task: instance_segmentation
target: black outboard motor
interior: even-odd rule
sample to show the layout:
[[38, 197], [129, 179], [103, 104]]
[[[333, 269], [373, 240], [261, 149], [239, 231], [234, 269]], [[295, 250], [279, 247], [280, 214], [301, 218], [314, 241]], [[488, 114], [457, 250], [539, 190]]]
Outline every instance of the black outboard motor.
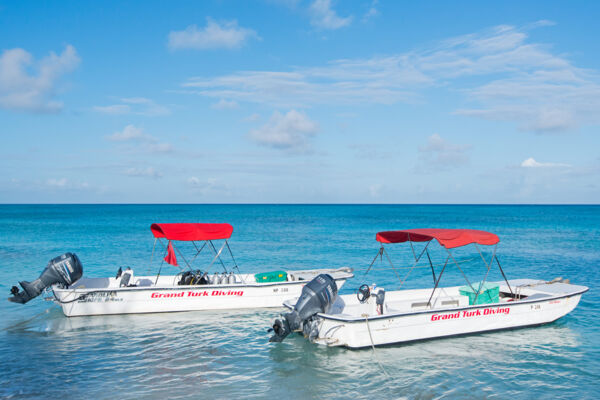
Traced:
[[50, 261], [38, 279], [32, 282], [23, 281], [19, 283], [23, 289], [20, 293], [18, 287], [13, 286], [11, 290], [12, 297], [7, 298], [10, 301], [23, 304], [36, 297], [46, 288], [55, 284], [62, 284], [67, 286], [78, 280], [83, 275], [83, 267], [78, 257], [72, 253], [66, 253], [51, 260]]
[[273, 326], [274, 335], [270, 338], [269, 342], [280, 342], [292, 332], [301, 328], [308, 337], [312, 332], [311, 326], [312, 318], [318, 313], [325, 313], [330, 310], [337, 297], [338, 288], [334, 279], [328, 274], [320, 274], [303, 287], [301, 295], [291, 312], [282, 315], [280, 319], [275, 320]]

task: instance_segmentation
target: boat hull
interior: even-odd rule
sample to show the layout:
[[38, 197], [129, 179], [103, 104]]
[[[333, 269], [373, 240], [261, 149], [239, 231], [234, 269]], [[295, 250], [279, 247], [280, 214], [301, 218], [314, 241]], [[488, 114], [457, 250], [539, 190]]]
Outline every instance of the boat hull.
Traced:
[[[245, 284], [188, 286], [176, 286], [168, 288], [144, 287], [115, 288], [82, 290], [74, 290], [54, 288], [54, 294], [64, 313], [67, 317], [101, 315], [149, 313], [236, 309], [263, 308], [271, 308], [282, 307], [283, 302], [300, 295], [303, 287], [308, 280], [287, 282], [243, 285]], [[338, 287], [342, 286], [347, 278], [335, 279]], [[72, 301], [85, 293], [89, 293], [81, 300]]]
[[349, 319], [326, 314], [320, 316], [319, 334], [315, 342], [330, 346], [344, 346], [350, 348], [360, 348], [409, 342], [430, 339], [539, 325], [552, 322], [571, 312], [579, 303], [582, 293], [552, 297], [546, 299], [474, 306], [442, 310], [430, 310], [419, 312], [369, 317], [365, 314], [361, 319]]

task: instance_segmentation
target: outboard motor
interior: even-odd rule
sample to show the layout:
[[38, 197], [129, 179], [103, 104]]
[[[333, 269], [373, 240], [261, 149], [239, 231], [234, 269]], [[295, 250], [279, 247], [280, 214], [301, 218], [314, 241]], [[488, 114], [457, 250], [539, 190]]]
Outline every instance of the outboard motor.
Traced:
[[23, 304], [36, 297], [45, 289], [55, 284], [62, 284], [67, 286], [78, 280], [83, 275], [83, 267], [78, 257], [72, 253], [66, 253], [51, 260], [50, 261], [38, 279], [32, 282], [23, 281], [18, 283], [24, 290], [20, 292], [17, 286], [13, 286], [11, 290], [12, 297], [7, 298], [10, 301]]
[[337, 297], [338, 288], [334, 279], [328, 274], [320, 274], [303, 287], [301, 295], [291, 312], [282, 315], [280, 319], [275, 320], [273, 326], [274, 335], [270, 338], [269, 342], [280, 342], [292, 332], [301, 328], [305, 334], [312, 339], [316, 334], [312, 328], [313, 317], [318, 313], [325, 313], [330, 310]]

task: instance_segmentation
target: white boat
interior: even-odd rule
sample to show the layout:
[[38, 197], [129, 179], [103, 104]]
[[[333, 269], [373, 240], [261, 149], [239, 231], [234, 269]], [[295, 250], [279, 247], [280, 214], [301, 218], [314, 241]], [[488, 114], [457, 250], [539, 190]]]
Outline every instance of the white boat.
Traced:
[[[339, 286], [354, 276], [350, 268], [275, 271], [261, 274], [241, 274], [227, 241], [233, 232], [233, 227], [228, 224], [189, 224], [152, 224], [151, 229], [156, 239], [155, 244], [160, 243], [165, 251], [164, 262], [178, 266], [176, 252], [188, 267], [175, 275], [162, 275], [160, 268], [156, 275], [142, 276], [134, 275], [132, 270], [119, 271], [116, 277], [98, 278], [82, 277], [82, 267], [76, 255], [68, 253], [51, 261], [38, 280], [31, 282], [21, 282], [22, 292], [13, 286], [11, 301], [25, 303], [47, 288], [53, 291], [53, 300], [61, 306], [64, 313], [67, 317], [78, 316], [190, 311], [282, 307], [283, 301], [299, 296], [303, 286], [321, 273], [330, 274]], [[210, 264], [203, 270], [193, 269], [191, 265], [204, 248], [212, 249], [214, 255]], [[190, 263], [173, 243], [175, 241], [191, 242], [194, 246], [194, 253]], [[233, 266], [229, 269], [220, 257], [225, 248], [229, 251]], [[212, 273], [210, 269], [218, 263], [224, 271]], [[218, 251], [214, 244], [215, 239], [224, 241]], [[201, 246], [196, 245], [198, 241], [204, 242]], [[165, 246], [163, 239], [168, 241]]]
[[[565, 316], [575, 308], [588, 288], [584, 286], [574, 285], [560, 278], [549, 281], [530, 279], [507, 280], [496, 256], [496, 246], [489, 261], [485, 260], [477, 245], [497, 245], [499, 238], [490, 232], [459, 229], [418, 229], [403, 231], [379, 232], [376, 237], [382, 244], [376, 258], [387, 254], [382, 243], [427, 242], [419, 256], [413, 251], [415, 258], [414, 269], [425, 252], [432, 271], [435, 287], [426, 289], [386, 291], [380, 288], [374, 290], [366, 285], [361, 286], [355, 295], [332, 296], [333, 302], [321, 301], [321, 312], [302, 312], [307, 299], [292, 299], [283, 304], [292, 311], [274, 323], [275, 336], [270, 341], [280, 341], [291, 331], [301, 331], [313, 342], [329, 346], [343, 346], [349, 348], [359, 348], [408, 342], [421, 340], [546, 324]], [[439, 283], [450, 260], [462, 271], [449, 249], [474, 243], [486, 264], [486, 274], [481, 282], [472, 283], [467, 280], [467, 286], [440, 287]], [[447, 252], [447, 258], [437, 277], [426, 246], [435, 238]], [[485, 282], [494, 261], [505, 280], [500, 282]]]

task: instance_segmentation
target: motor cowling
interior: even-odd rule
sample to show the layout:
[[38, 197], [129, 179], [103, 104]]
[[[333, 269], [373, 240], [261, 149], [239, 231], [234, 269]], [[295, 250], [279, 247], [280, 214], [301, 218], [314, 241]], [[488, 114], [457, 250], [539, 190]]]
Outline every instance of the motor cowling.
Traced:
[[56, 284], [61, 284], [68, 286], [78, 280], [83, 275], [83, 268], [81, 263], [76, 254], [68, 252], [51, 260], [41, 274], [39, 278], [32, 282], [24, 281], [18, 282], [23, 289], [21, 292], [18, 287], [13, 286], [11, 290], [12, 297], [7, 298], [10, 301], [23, 304], [36, 297], [46, 288]]
[[303, 329], [311, 321], [312, 317], [319, 313], [325, 313], [330, 310], [337, 297], [338, 288], [334, 279], [328, 274], [320, 274], [303, 287], [302, 292], [292, 311], [283, 315], [274, 321], [273, 326], [274, 335], [270, 338], [269, 342], [280, 342], [293, 331]]

